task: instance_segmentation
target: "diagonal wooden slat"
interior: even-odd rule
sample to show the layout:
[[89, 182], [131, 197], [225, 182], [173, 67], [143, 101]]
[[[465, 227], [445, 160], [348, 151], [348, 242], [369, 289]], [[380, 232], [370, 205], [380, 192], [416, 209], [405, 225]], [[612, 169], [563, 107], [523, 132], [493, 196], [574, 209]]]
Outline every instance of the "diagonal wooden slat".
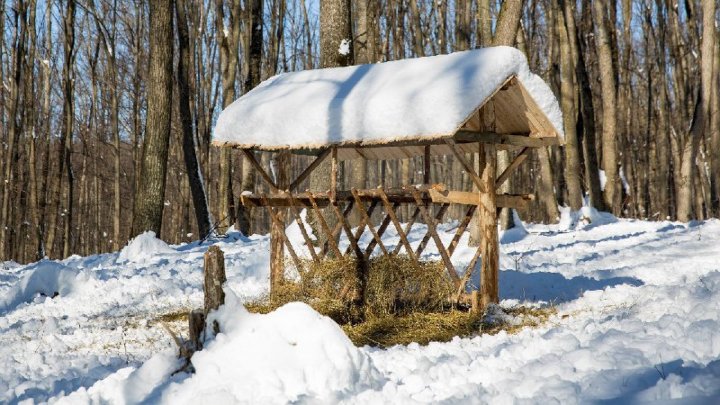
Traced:
[[[405, 230], [404, 230], [406, 235], [410, 233], [411, 230], [418, 217], [420, 212], [419, 208], [416, 207], [407, 224], [406, 225]], [[397, 255], [402, 247], [403, 245], [398, 243], [392, 253], [393, 255]]]
[[461, 297], [463, 294], [466, 287], [467, 283], [471, 277], [476, 264], [481, 252], [481, 248], [478, 247], [472, 259], [468, 265], [465, 269], [463, 276], [457, 289], [456, 297], [454, 301], [459, 302]]
[[300, 273], [304, 273], [304, 268], [291, 243], [284, 230], [284, 225], [277, 216], [274, 208], [268, 206], [267, 209], [269, 215], [274, 225], [278, 227], [284, 231], [281, 232], [283, 239], [284, 245], [287, 249], [296, 267]]
[[460, 239], [465, 231], [471, 220], [477, 207], [476, 205], [469, 205], [465, 215], [461, 223], [460, 223], [452, 240], [448, 246], [448, 253], [451, 258], [455, 250], [458, 245]]
[[374, 209], [375, 203], [374, 201], [372, 206], [371, 204], [371, 208], [367, 213], [363, 203], [358, 194], [356, 189], [353, 188], [352, 191], [354, 197], [362, 216], [361, 223], [362, 221], [362, 229], [358, 226], [358, 231], [359, 233], [356, 238], [359, 238], [364, 230], [366, 224], [372, 234], [374, 239], [385, 255], [388, 255], [388, 252], [381, 239], [374, 227], [371, 220], [370, 215]]
[[331, 152], [331, 148], [329, 148], [322, 151], [314, 161], [293, 181], [288, 188], [289, 191], [293, 191], [315, 170]]
[[303, 222], [296, 204], [294, 198], [290, 192], [284, 192], [291, 200], [292, 204], [290, 206], [291, 211], [293, 214], [296, 222], [300, 229], [306, 245], [311, 254], [313, 261], [317, 263], [319, 259], [315, 250], [315, 247], [307, 231]]
[[447, 270], [450, 277], [455, 285], [459, 286], [460, 280], [445, 248], [436, 230], [436, 224], [433, 219], [428, 213], [424, 205], [422, 205], [421, 197], [417, 189], [410, 187], [410, 189], [421, 211], [421, 214], [426, 223], [428, 228], [428, 232], [430, 232]]
[[336, 204], [330, 204], [338, 220], [346, 234], [350, 243], [350, 245], [356, 254], [357, 260], [363, 260], [364, 256], [350, 227], [345, 217]]
[[495, 182], [495, 188], [499, 189], [500, 187], [512, 174], [529, 156], [531, 148], [526, 147], [516, 156], [510, 164], [497, 178]]
[[483, 191], [485, 190], [485, 187], [479, 176], [475, 171], [472, 166], [465, 158], [462, 152], [458, 148], [454, 140], [450, 139], [446, 139], [445, 142], [449, 146], [451, 151], [463, 168], [471, 178], [473, 182], [478, 188], [478, 190]]
[[[342, 230], [342, 224], [338, 222], [334, 226], [332, 230], [332, 236], [334, 240], [338, 240], [339, 237]], [[351, 211], [354, 205], [354, 200], [350, 200], [345, 208], [343, 212], [343, 217], [347, 219], [347, 216]], [[327, 243], [323, 247], [322, 254], [326, 256], [328, 248]], [[317, 195], [315, 195], [316, 201], [317, 203]]]
[[[417, 262], [417, 258], [396, 215], [394, 208], [391, 205], [383, 189], [379, 188], [378, 191], [380, 197], [386, 210], [387, 214], [390, 218], [396, 229], [400, 238], [401, 242], [405, 248], [407, 254], [409, 255], [413, 262]], [[416, 203], [421, 204], [421, 202], [419, 201]]]
[[[357, 228], [355, 232], [355, 238], [359, 241], [363, 234], [364, 230], [367, 225], [366, 218], [361, 216], [361, 218], [358, 224]], [[367, 210], [366, 215], [369, 218], [372, 214], [380, 201], [372, 201], [370, 206]], [[345, 254], [349, 254], [353, 247], [349, 246], [345, 249]], [[364, 206], [362, 208], [360, 207], [357, 209], [364, 210]]]
[[279, 191], [279, 188], [268, 173], [264, 169], [261, 165], [257, 160], [253, 152], [247, 149], [241, 149], [241, 150], [246, 159], [247, 158], [250, 163], [258, 172], [261, 176], [275, 192]]
[[[431, 237], [431, 234], [428, 227], [428, 230], [426, 232], [416, 250], [416, 254], [419, 258], [425, 248]], [[435, 224], [439, 223], [447, 210], [449, 208], [449, 204], [443, 204], [438, 211], [435, 216]]]
[[[388, 227], [391, 222], [391, 218], [386, 208], [386, 214], [377, 232], [381, 238]], [[368, 245], [365, 251], [366, 258], [369, 258], [373, 251], [377, 243], [374, 238]], [[398, 208], [401, 205], [398, 203], [394, 203], [392, 207], [393, 210]]]
[[322, 212], [318, 206], [315, 200], [313, 193], [308, 192], [308, 197], [312, 205], [317, 219], [323, 231], [328, 236], [327, 241], [333, 251], [337, 256], [339, 259], [342, 255], [340, 251], [336, 241], [332, 234], [326, 221], [322, 214]]

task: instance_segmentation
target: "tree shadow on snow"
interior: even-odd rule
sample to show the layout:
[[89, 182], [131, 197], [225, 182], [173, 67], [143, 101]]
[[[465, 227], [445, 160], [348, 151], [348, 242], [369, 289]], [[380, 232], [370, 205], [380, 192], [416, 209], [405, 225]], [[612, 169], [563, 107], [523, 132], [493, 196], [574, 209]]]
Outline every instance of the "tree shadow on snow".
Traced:
[[[544, 301], [558, 303], [574, 300], [580, 297], [587, 291], [602, 290], [608, 287], [624, 284], [639, 286], [643, 284], [641, 280], [631, 277], [613, 277], [605, 279], [596, 279], [580, 276], [569, 279], [560, 274], [547, 272], [525, 273], [512, 270], [500, 271], [499, 278], [500, 299], [516, 299], [522, 301]], [[472, 280], [476, 283], [480, 280]]]
[[[650, 367], [638, 369], [636, 373], [630, 374], [619, 372], [613, 372], [615, 376], [601, 375], [599, 383], [620, 392], [620, 394], [612, 398], [592, 400], [588, 403], [599, 404], [625, 404], [648, 403], [649, 398], [643, 398], [642, 393], [647, 390], [659, 385], [667, 384], [668, 386], [687, 385], [694, 385], [693, 380], [720, 377], [720, 360], [716, 360], [704, 365], [686, 365], [681, 358], [673, 361], [660, 364]], [[720, 403], [720, 387], [716, 387], [708, 396], [684, 397], [680, 399], [662, 401], [666, 403], [699, 404]], [[665, 381], [672, 377], [674, 381]], [[667, 390], [659, 389], [658, 393]], [[655, 395], [649, 395], [650, 399]]]

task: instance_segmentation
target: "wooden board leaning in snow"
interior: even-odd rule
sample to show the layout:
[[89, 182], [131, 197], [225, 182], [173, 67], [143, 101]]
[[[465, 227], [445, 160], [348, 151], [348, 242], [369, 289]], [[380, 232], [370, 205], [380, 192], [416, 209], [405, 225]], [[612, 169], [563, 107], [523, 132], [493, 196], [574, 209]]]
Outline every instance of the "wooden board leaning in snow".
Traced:
[[[339, 68], [313, 70], [277, 75], [267, 80], [229, 106], [220, 115], [214, 131], [214, 144], [261, 150], [310, 149], [334, 145], [379, 145], [447, 138], [452, 136], [468, 122], [487, 100], [511, 86], [515, 90], [504, 99], [509, 102], [520, 97], [527, 111], [508, 111], [507, 118], [497, 117], [498, 121], [507, 120], [507, 127], [512, 129], [514, 121], [529, 122], [526, 135], [538, 137], [557, 137], [562, 140], [562, 116], [557, 100], [545, 82], [530, 71], [524, 54], [512, 47], [493, 47], [437, 56]], [[495, 125], [502, 129], [502, 121]]]

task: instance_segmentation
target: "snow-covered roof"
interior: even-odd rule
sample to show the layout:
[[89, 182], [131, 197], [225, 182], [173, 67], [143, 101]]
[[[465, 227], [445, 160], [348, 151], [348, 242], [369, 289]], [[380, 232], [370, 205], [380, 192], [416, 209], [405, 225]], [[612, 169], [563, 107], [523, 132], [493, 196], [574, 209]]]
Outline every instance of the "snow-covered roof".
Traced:
[[562, 115], [557, 101], [547, 84], [529, 70], [525, 55], [513, 47], [492, 47], [436, 56], [348, 67], [311, 70], [277, 75], [265, 81], [227, 107], [220, 115], [214, 131], [214, 145], [263, 150], [283, 150], [319, 149], [331, 145], [359, 147], [374, 145], [388, 145], [418, 141], [439, 140], [454, 136], [459, 129], [467, 129], [474, 116], [481, 121], [479, 111], [489, 99], [493, 100], [495, 121], [491, 131], [500, 134], [516, 134], [534, 137], [556, 137], [562, 140]]

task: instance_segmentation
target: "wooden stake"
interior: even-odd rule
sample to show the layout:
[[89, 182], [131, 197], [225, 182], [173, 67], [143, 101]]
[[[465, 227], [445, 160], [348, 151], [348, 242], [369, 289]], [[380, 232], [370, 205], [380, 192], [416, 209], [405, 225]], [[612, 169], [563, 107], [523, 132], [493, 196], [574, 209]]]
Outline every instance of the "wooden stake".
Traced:
[[[210, 311], [218, 309], [224, 302], [225, 295], [222, 287], [226, 280], [224, 260], [224, 253], [218, 246], [212, 245], [206, 252], [204, 256], [204, 314], [207, 315]], [[215, 333], [219, 333], [219, 326], [216, 322], [214, 325]]]

